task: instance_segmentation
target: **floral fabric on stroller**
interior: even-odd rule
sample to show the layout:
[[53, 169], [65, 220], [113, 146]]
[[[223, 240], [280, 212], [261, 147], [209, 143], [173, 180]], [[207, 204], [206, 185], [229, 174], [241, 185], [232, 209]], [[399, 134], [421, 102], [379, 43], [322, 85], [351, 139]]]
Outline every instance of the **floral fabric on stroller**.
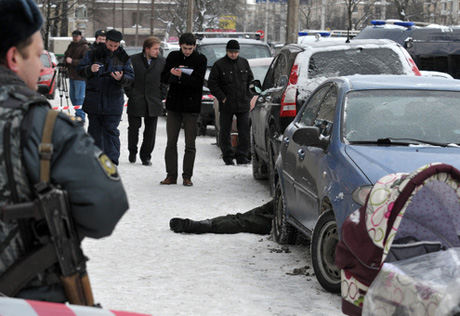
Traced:
[[[360, 315], [367, 290], [379, 272], [384, 262], [394, 262], [454, 247], [460, 247], [460, 171], [449, 165], [438, 163], [434, 163], [422, 167], [410, 174], [405, 173], [391, 174], [383, 177], [374, 185], [367, 198], [365, 205], [348, 216], [342, 227], [341, 238], [336, 249], [336, 264], [341, 270], [342, 288], [342, 311], [349, 315]], [[429, 302], [420, 302], [420, 304], [439, 304], [439, 295], [433, 303], [430, 296], [422, 296]]]

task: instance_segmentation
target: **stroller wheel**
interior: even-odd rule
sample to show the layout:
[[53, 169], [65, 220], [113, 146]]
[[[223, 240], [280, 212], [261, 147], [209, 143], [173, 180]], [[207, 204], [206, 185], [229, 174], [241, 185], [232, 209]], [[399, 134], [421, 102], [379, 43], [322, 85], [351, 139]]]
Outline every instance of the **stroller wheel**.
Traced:
[[311, 257], [314, 270], [318, 281], [325, 290], [334, 293], [340, 293], [341, 287], [340, 269], [335, 264], [335, 252], [338, 241], [338, 231], [333, 211], [330, 209], [321, 215], [318, 220], [314, 229], [311, 246]]

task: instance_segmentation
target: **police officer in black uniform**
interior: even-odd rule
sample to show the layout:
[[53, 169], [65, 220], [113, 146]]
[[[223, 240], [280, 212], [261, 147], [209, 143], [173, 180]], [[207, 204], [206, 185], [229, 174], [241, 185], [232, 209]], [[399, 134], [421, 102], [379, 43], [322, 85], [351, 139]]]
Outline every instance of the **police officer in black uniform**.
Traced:
[[[9, 139], [13, 142], [9, 146], [0, 141], [0, 206], [7, 206], [18, 202], [26, 202], [33, 199], [32, 186], [40, 182], [40, 162], [39, 147], [47, 115], [51, 108], [47, 101], [37, 93], [37, 82], [42, 66], [40, 59], [43, 49], [43, 44], [40, 32], [43, 23], [43, 19], [34, 0], [0, 0], [0, 12], [7, 12], [0, 20], [0, 29], [15, 31], [0, 33], [0, 136], [2, 140]], [[116, 167], [100, 149], [95, 146], [92, 138], [85, 132], [80, 123], [63, 113], [59, 113], [52, 134], [50, 170], [50, 183], [59, 186], [68, 193], [70, 208], [78, 236], [81, 241], [84, 237], [100, 238], [110, 235], [121, 218], [128, 208], [128, 200]], [[10, 267], [27, 256], [27, 250], [31, 247], [27, 243], [35, 233], [30, 225], [19, 225], [16, 220], [8, 224], [0, 220], [0, 277], [6, 276]], [[55, 269], [50, 267], [38, 273], [35, 278], [23, 286], [15, 296], [30, 299], [60, 302], [67, 301]], [[19, 135], [15, 138], [7, 138], [15, 129]], [[7, 118], [22, 117], [22, 121]], [[33, 262], [30, 267], [36, 266], [37, 262]]]

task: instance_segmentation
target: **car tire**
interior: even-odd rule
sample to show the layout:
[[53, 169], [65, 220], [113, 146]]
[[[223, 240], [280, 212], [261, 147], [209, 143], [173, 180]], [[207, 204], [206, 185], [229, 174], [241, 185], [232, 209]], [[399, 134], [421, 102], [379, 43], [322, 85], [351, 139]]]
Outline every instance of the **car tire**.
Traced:
[[280, 244], [294, 244], [296, 241], [298, 231], [295, 227], [288, 223], [286, 219], [286, 213], [284, 197], [283, 196], [280, 183], [278, 183], [276, 187], [274, 201], [274, 213], [272, 227], [272, 235], [274, 240]]
[[324, 289], [332, 293], [340, 293], [341, 287], [340, 269], [335, 264], [335, 252], [338, 241], [338, 230], [333, 210], [330, 209], [320, 215], [314, 229], [311, 244], [311, 258], [313, 267], [317, 280]]
[[254, 179], [259, 180], [264, 180], [268, 178], [267, 165], [262, 161], [260, 159], [257, 154], [255, 147], [255, 142], [253, 133], [251, 128], [250, 138], [251, 136], [251, 150], [253, 175]]

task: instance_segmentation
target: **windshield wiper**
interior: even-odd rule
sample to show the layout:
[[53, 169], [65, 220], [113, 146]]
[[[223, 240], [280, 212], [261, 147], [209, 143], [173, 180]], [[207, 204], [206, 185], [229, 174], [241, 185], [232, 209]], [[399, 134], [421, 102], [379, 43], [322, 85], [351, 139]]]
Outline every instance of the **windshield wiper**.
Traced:
[[367, 144], [390, 145], [398, 145], [407, 146], [417, 144], [426, 144], [434, 146], [447, 147], [458, 147], [460, 144], [447, 143], [435, 142], [416, 139], [410, 138], [400, 138], [389, 137], [385, 138], [380, 138], [376, 140], [349, 141], [350, 144]]
[[429, 141], [411, 138], [400, 138], [388, 137], [386, 138], [381, 138], [377, 139], [377, 144], [401, 145], [418, 144], [426, 144], [434, 146], [446, 147], [450, 147], [448, 146], [454, 144], [446, 143]]

